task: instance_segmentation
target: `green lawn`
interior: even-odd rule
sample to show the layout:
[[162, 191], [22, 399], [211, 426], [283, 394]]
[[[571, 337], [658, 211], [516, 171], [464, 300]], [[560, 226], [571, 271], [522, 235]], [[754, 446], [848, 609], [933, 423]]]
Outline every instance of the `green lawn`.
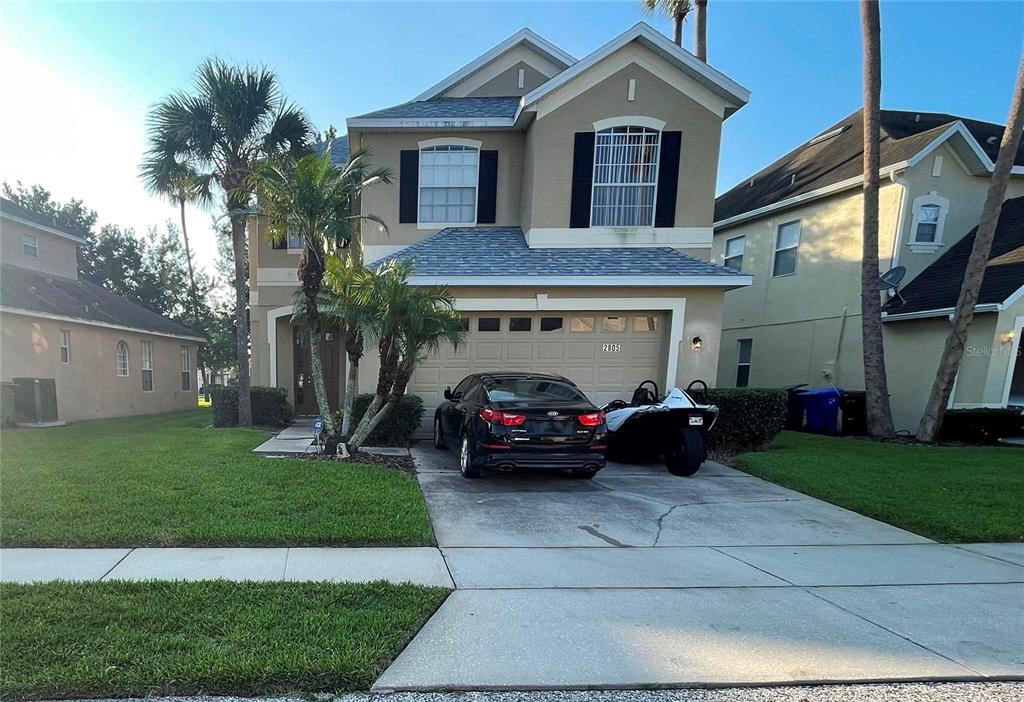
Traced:
[[331, 692], [367, 689], [445, 598], [448, 590], [410, 585], [301, 583], [159, 582], [116, 582], [0, 585], [0, 617], [4, 624], [3, 645], [0, 649], [0, 695], [5, 699], [41, 699], [131, 697], [192, 694], [263, 695], [278, 692], [324, 691]]
[[208, 428], [209, 411], [198, 410], [181, 413], [85, 422], [61, 428], [3, 430], [0, 434], [0, 483], [4, 492], [0, 509], [0, 542], [4, 546], [80, 546], [433, 545], [433, 534], [422, 495], [415, 477], [383, 467], [256, 457], [249, 452], [268, 436], [261, 430]]
[[741, 470], [930, 538], [950, 542], [1024, 541], [1024, 511], [1021, 507], [1021, 497], [1024, 493], [1024, 450], [998, 447], [962, 447], [903, 445], [789, 432], [783, 432], [766, 452], [737, 455], [733, 464]]

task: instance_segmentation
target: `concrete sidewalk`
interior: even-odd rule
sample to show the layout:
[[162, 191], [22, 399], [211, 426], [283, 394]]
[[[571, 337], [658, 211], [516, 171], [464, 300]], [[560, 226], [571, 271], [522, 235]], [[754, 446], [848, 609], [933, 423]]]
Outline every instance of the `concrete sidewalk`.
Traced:
[[332, 581], [366, 582], [380, 580], [453, 588], [453, 583], [441, 554], [435, 547], [377, 548], [138, 548], [88, 549], [30, 548], [0, 549], [0, 581], [21, 583], [58, 580], [86, 581], [111, 580], [199, 580], [222, 579], [237, 581]]

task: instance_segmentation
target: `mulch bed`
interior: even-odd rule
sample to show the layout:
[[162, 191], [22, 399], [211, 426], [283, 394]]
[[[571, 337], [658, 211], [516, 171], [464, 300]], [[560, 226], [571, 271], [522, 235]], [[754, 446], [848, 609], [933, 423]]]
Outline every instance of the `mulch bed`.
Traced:
[[392, 469], [411, 474], [416, 474], [415, 464], [410, 455], [402, 455], [398, 456], [377, 454], [359, 451], [352, 453], [348, 457], [343, 459], [336, 456], [330, 456], [325, 454], [309, 453], [296, 456], [302, 460], [342, 462], [347, 463], [384, 466]]

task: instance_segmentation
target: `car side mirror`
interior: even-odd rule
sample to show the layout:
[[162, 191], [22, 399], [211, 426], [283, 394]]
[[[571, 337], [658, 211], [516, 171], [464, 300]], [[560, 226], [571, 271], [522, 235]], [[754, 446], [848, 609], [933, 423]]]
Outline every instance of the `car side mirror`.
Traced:
[[452, 391], [450, 387], [446, 387], [444, 391], [443, 396], [445, 400], [452, 400]]

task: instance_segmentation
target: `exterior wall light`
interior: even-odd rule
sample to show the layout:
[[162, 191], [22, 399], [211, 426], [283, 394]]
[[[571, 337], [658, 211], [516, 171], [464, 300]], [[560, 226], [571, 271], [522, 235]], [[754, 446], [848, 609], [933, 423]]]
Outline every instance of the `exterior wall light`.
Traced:
[[691, 347], [693, 351], [700, 351], [702, 347], [702, 339], [698, 336], [694, 336], [691, 341]]
[[1001, 334], [1001, 340], [1003, 344], [1009, 344], [1013, 342], [1014, 338], [1014, 331], [1010, 330]]

